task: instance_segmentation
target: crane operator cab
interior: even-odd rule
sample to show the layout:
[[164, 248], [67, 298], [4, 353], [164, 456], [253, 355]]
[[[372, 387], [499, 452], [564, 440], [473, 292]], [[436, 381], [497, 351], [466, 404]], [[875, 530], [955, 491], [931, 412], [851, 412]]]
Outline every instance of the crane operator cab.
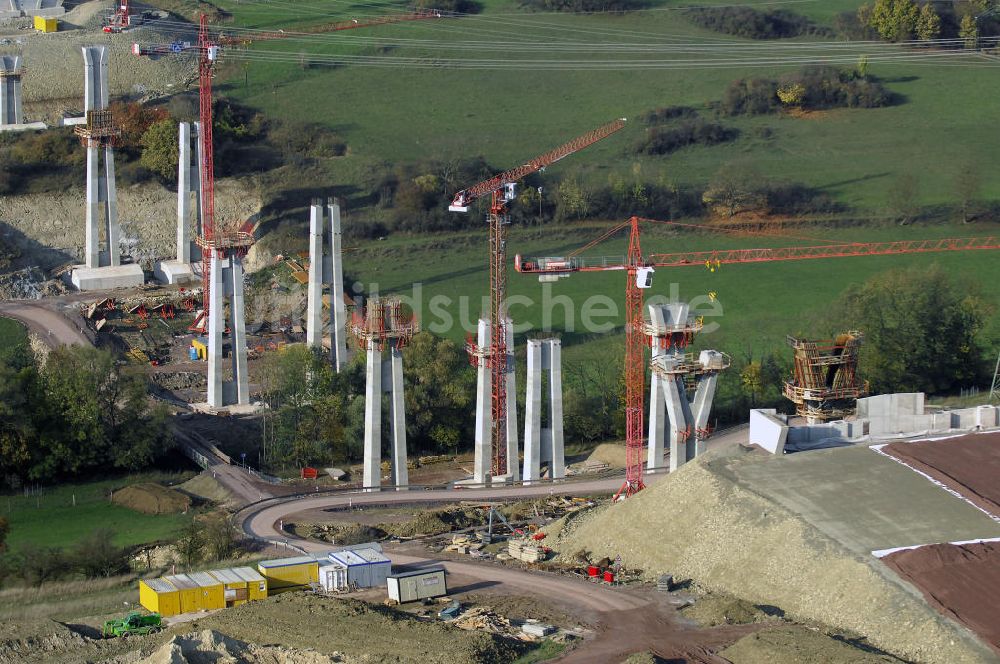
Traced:
[[638, 267], [636, 273], [636, 286], [641, 289], [647, 289], [651, 287], [654, 270], [652, 267]]

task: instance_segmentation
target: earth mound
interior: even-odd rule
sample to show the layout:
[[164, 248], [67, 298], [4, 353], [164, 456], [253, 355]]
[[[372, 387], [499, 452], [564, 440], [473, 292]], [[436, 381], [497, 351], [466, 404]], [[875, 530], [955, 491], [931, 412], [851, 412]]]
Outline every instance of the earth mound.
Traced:
[[141, 664], [217, 664], [221, 662], [238, 662], [248, 664], [327, 664], [346, 661], [338, 655], [328, 656], [312, 651], [287, 648], [275, 646], [261, 646], [231, 638], [217, 631], [208, 629], [195, 633], [191, 633], [174, 637], [145, 659], [141, 660]]
[[140, 483], [123, 488], [114, 492], [111, 502], [145, 514], [169, 514], [186, 512], [191, 506], [191, 498], [183, 493], [161, 485], [152, 483]]

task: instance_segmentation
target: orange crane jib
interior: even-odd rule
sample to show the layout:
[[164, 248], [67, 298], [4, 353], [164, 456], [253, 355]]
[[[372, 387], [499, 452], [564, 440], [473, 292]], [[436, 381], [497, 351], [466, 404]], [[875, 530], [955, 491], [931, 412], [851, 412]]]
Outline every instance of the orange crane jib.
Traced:
[[452, 211], [466, 211], [469, 205], [477, 199], [498, 191], [508, 184], [513, 183], [558, 161], [563, 158], [613, 134], [625, 126], [626, 118], [621, 118], [596, 129], [529, 161], [523, 165], [504, 172], [456, 194], [451, 206]]
[[[643, 267], [676, 267], [765, 262], [939, 252], [1000, 249], [1000, 236], [955, 238], [839, 244], [812, 246], [758, 248], [681, 252], [665, 254], [650, 254], [644, 257]], [[522, 257], [518, 254], [515, 258], [515, 268], [518, 272], [538, 274], [563, 274], [578, 272], [621, 270], [626, 268], [621, 256], [607, 257]]]

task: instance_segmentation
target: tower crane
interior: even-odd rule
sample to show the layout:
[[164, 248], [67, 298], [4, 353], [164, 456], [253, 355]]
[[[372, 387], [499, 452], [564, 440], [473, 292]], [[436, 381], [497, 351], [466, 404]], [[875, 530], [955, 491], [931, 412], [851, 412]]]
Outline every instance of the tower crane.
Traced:
[[510, 360], [506, 337], [506, 238], [509, 222], [508, 209], [515, 196], [516, 184], [525, 177], [607, 137], [623, 128], [626, 120], [622, 118], [597, 128], [523, 164], [456, 193], [448, 210], [466, 213], [472, 203], [482, 197], [489, 196], [491, 201], [488, 215], [490, 252], [490, 347], [488, 351], [470, 343], [469, 350], [474, 359], [481, 357], [491, 370], [492, 406], [491, 410], [492, 476], [500, 476], [507, 473], [506, 428], [506, 377]]
[[[540, 280], [549, 281], [581, 272], [626, 271], [626, 306], [624, 367], [626, 387], [625, 407], [626, 433], [626, 480], [615, 498], [629, 497], [643, 489], [642, 466], [644, 435], [645, 342], [642, 316], [643, 290], [650, 287], [654, 270], [661, 267], [706, 266], [715, 268], [723, 264], [750, 263], [847, 257], [1000, 249], [1000, 236], [837, 244], [790, 247], [741, 249], [643, 254], [640, 244], [640, 223], [672, 224], [668, 222], [633, 217], [616, 225], [594, 240], [566, 256], [558, 257], [529, 257], [515, 256], [515, 268], [518, 272], [538, 275]], [[588, 258], [580, 255], [625, 229], [629, 230], [628, 249], [624, 262], [621, 256]]]

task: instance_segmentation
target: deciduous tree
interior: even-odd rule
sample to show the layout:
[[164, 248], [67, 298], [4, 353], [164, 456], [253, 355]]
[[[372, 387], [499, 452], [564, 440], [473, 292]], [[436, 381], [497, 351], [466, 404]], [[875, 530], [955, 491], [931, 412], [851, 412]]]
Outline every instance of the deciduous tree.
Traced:
[[941, 19], [930, 2], [928, 2], [922, 6], [916, 26], [916, 32], [919, 39], [926, 41], [931, 41], [939, 38], [941, 31]]

